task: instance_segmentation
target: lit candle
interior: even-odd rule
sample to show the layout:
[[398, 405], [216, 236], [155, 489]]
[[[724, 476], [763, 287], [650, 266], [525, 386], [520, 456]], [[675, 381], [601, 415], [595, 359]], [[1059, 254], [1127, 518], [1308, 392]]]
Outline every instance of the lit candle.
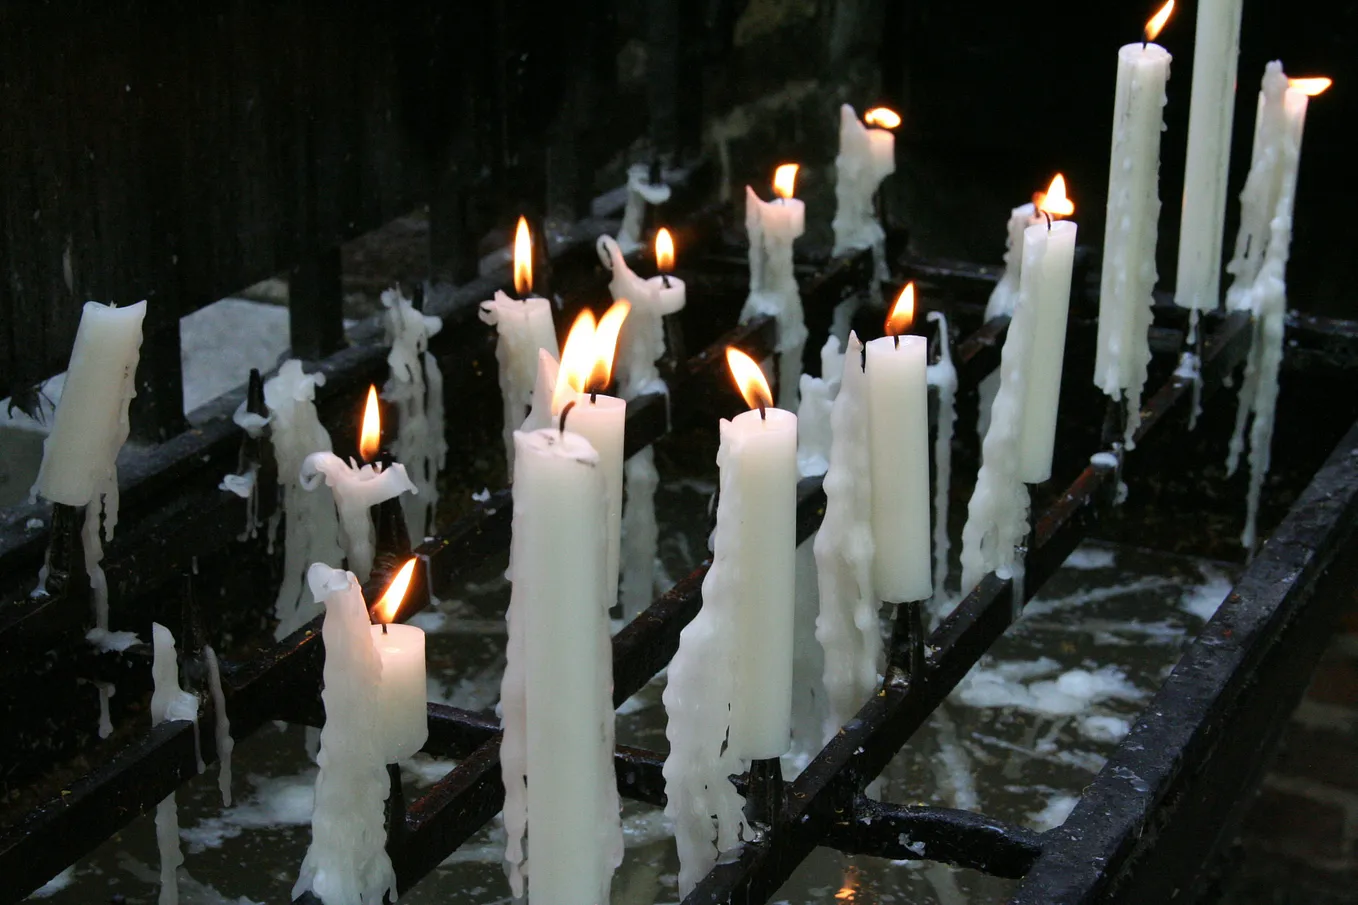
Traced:
[[[403, 465], [396, 463], [384, 468], [380, 463], [360, 465], [352, 460], [347, 463], [331, 452], [323, 451], [306, 456], [299, 473], [299, 480], [304, 490], [315, 491], [322, 479], [330, 487], [339, 517], [342, 543], [350, 569], [364, 581], [369, 577], [375, 553], [375, 531], [370, 511], [373, 507], [404, 492], [417, 493]], [[370, 387], [364, 414], [359, 452], [366, 463], [371, 463], [379, 451], [381, 432], [376, 387]]]
[[1160, 32], [1174, 4], [1171, 0], [1145, 26], [1146, 41], [1125, 45], [1119, 51], [1102, 274], [1094, 384], [1114, 400], [1126, 399], [1127, 423], [1124, 441], [1128, 446], [1140, 420], [1140, 398], [1150, 358], [1149, 337], [1156, 272], [1155, 257], [1159, 208], [1158, 185], [1159, 155], [1171, 55], [1163, 47], [1149, 42]]
[[1221, 259], [1243, 0], [1198, 0], [1191, 93], [1175, 299], [1178, 305], [1198, 310], [1215, 309], [1219, 303]]
[[912, 282], [903, 289], [887, 318], [887, 336], [867, 342], [865, 364], [868, 407], [868, 440], [871, 464], [872, 522], [875, 550], [873, 571], [875, 590], [882, 600], [897, 602], [924, 600], [932, 595], [930, 520], [927, 381], [927, 341], [921, 336], [903, 335], [914, 318], [914, 286]]
[[[1058, 412], [1077, 225], [1070, 220], [1044, 221], [1025, 230], [1019, 304], [1033, 306], [1035, 330], [1026, 368], [1026, 392], [1019, 447], [1020, 461], [1019, 474], [1026, 483], [1040, 483], [1050, 478]], [[1074, 206], [1067, 197], [1063, 177], [1058, 173], [1039, 203], [1040, 209], [1054, 218], [1073, 214]]]
[[371, 612], [379, 623], [370, 627], [372, 642], [381, 662], [381, 678], [377, 712], [380, 722], [375, 731], [388, 745], [387, 763], [395, 763], [411, 757], [422, 748], [428, 736], [427, 709], [427, 692], [424, 630], [412, 625], [399, 624], [394, 621], [403, 601], [418, 560], [413, 557], [403, 565]]
[[613, 760], [614, 719], [606, 589], [606, 489], [598, 451], [574, 429], [575, 405], [553, 427], [515, 434], [514, 511], [509, 575], [513, 583], [508, 615], [509, 635], [501, 698], [504, 732], [500, 758], [505, 789], [506, 854], [514, 896], [523, 894], [523, 836], [526, 829], [532, 848], [530, 902], [593, 905], [608, 901], [612, 874], [622, 857], [621, 825]]
[[882, 181], [895, 170], [895, 135], [890, 131], [900, 125], [900, 116], [887, 108], [874, 108], [868, 111], [861, 123], [851, 105], [843, 104], [840, 113], [839, 151], [836, 160], [836, 212], [832, 222], [835, 238], [833, 253], [837, 255], [861, 249], [880, 249], [886, 235], [876, 216], [873, 200]]
[[[481, 303], [479, 315], [483, 322], [496, 326], [498, 335], [496, 350], [504, 416], [503, 436], [508, 460], [512, 469], [514, 448], [513, 434], [525, 415], [532, 399], [539, 349], [546, 349], [555, 357], [559, 356], [551, 305], [547, 299], [529, 296], [519, 301], [498, 290], [493, 299]], [[515, 292], [526, 297], [532, 288], [532, 243], [526, 220], [521, 216], [516, 230], [513, 271]]]
[[794, 270], [792, 242], [805, 231], [805, 203], [794, 197], [797, 164], [783, 164], [776, 169], [774, 180], [775, 200], [764, 203], [747, 185], [746, 225], [749, 241], [750, 291], [741, 314], [741, 322], [763, 315], [775, 317], [778, 325], [779, 381], [779, 407], [795, 411], [803, 349], [807, 335], [801, 298]]
[[308, 890], [327, 903], [382, 902], [384, 894], [396, 898], [396, 878], [385, 846], [384, 805], [391, 788], [386, 767], [392, 742], [379, 731], [387, 725], [383, 713], [382, 660], [372, 641], [371, 625], [360, 587], [353, 573], [315, 563], [307, 574], [313, 596], [326, 605], [322, 631], [325, 655], [321, 693], [326, 719], [321, 731], [314, 808], [311, 821], [312, 838], [290, 897], [294, 900]]
[[675, 266], [676, 250], [673, 238], [669, 230], [663, 227], [657, 231], [654, 246], [656, 265], [660, 273], [647, 281], [656, 294], [657, 309], [660, 314], [667, 315], [676, 313], [684, 308], [686, 303], [686, 289], [684, 281], [672, 275]]
[[615, 302], [627, 302], [632, 308], [624, 323], [618, 340], [617, 363], [619, 394], [623, 399], [632, 399], [645, 394], [667, 392], [655, 363], [664, 353], [664, 329], [656, 287], [633, 271], [626, 262], [623, 251], [615, 240], [602, 235], [597, 242], [597, 251], [603, 264], [611, 271], [610, 292]]
[[443, 378], [436, 359], [428, 350], [429, 339], [441, 330], [441, 318], [422, 313], [397, 289], [382, 292], [381, 301], [385, 309], [386, 340], [392, 347], [387, 357], [390, 373], [382, 395], [397, 406], [399, 431], [390, 448], [395, 458], [408, 466], [416, 494], [403, 500], [403, 508], [410, 537], [418, 541], [429, 534], [438, 497], [437, 475], [445, 463], [447, 448], [442, 394]]

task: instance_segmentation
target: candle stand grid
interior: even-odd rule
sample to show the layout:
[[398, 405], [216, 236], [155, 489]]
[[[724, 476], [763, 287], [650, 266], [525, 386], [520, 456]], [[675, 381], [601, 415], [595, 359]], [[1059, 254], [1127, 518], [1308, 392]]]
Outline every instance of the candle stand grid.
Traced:
[[[1055, 480], [1036, 490], [1023, 587], [991, 574], [928, 634], [918, 605], [897, 608], [885, 682], [795, 780], [783, 781], [774, 762], [759, 762], [736, 782], [750, 796], [761, 834], [702, 880], [685, 902], [766, 902], [815, 846], [890, 859], [925, 858], [1021, 880], [1013, 903], [1166, 902], [1195, 882], [1259, 773], [1328, 636], [1330, 621], [1358, 574], [1358, 425], [1347, 401], [1315, 430], [1304, 475], [1291, 475], [1290, 505], [1217, 613], [1190, 647], [1063, 825], [1044, 834], [968, 811], [878, 802], [864, 790], [1013, 620], [1019, 609], [1096, 526], [1136, 531], [1116, 502], [1120, 482], [1147, 480], [1142, 457], [1174, 457], [1197, 441], [1185, 429], [1194, 394], [1191, 379], [1173, 372], [1187, 332], [1184, 311], [1158, 303], [1151, 344], [1157, 353], [1134, 451], [1087, 465], [1089, 455], [1106, 449], [1102, 397], [1085, 384], [1093, 349], [1093, 255], [1082, 249], [1073, 301]], [[68, 758], [83, 740], [62, 740], [77, 717], [57, 717], [58, 732], [11, 695], [3, 757], [14, 803], [0, 838], [0, 903], [16, 902], [197, 774], [193, 724], [174, 720], [85, 748], [84, 767], [42, 783], [33, 764], [58, 755]], [[201, 666], [200, 648], [233, 624], [202, 593], [209, 577], [194, 578], [198, 559], [238, 543], [245, 503], [201, 479], [235, 468], [241, 455], [268, 470], [268, 449], [221, 420], [147, 450], [125, 472], [124, 521], [104, 563], [116, 599], [140, 600], [137, 618], [153, 616], [175, 628], [190, 679]], [[89, 617], [76, 510], [56, 505], [48, 530], [0, 533], [0, 670], [11, 678], [41, 675], [46, 702], [74, 700], [57, 682], [112, 681], [131, 699], [149, 686], [149, 649], [96, 654], [82, 641]], [[768, 317], [732, 327], [743, 283], [741, 248], [722, 238], [720, 210], [694, 213], [680, 246], [700, 250], [681, 271], [690, 288], [684, 340], [702, 351], [671, 369], [672, 398], [644, 397], [627, 407], [627, 455], [709, 412], [728, 389], [721, 368], [727, 343], [767, 358], [777, 337]], [[391, 802], [388, 845], [401, 890], [409, 889], [497, 814], [503, 801], [496, 718], [431, 702], [426, 752], [458, 760], [456, 767], [419, 797]], [[318, 727], [323, 722], [319, 620], [278, 643], [223, 662], [226, 707], [237, 739], [276, 719]], [[964, 403], [997, 364], [1008, 320], [980, 321], [994, 269], [892, 255], [894, 278], [916, 280], [926, 301], [969, 329], [954, 351]], [[662, 670], [677, 649], [680, 631], [698, 613], [707, 563], [701, 563], [613, 638], [614, 701], [621, 705]], [[441, 534], [416, 544], [436, 593], [509, 545], [511, 497], [500, 489]], [[432, 345], [456, 391], [459, 367], [488, 370], [488, 334], [475, 328], [475, 303], [508, 279], [502, 272], [427, 303], [447, 324]], [[329, 378], [318, 404], [335, 437], [368, 382], [381, 378], [385, 354], [375, 322], [319, 364]], [[1288, 375], [1358, 371], [1358, 324], [1296, 317], [1289, 324]], [[807, 261], [799, 273], [814, 349], [839, 301], [867, 287], [872, 262], [864, 255]], [[1237, 378], [1252, 336], [1247, 314], [1210, 314], [1203, 319], [1202, 400], [1208, 413], [1227, 402], [1216, 392]], [[607, 279], [592, 259], [593, 238], [608, 224], [586, 221], [553, 258], [553, 279], [570, 306], [600, 297]], [[664, 802], [663, 752], [619, 745], [614, 758], [621, 795], [656, 806]], [[799, 485], [797, 538], [805, 540], [818, 527], [826, 503], [818, 477]], [[409, 544], [398, 517], [382, 517], [374, 585]], [[241, 544], [242, 556], [261, 557], [237, 578], [262, 603], [274, 595], [262, 545]], [[1174, 544], [1205, 543], [1195, 509], [1179, 509]], [[26, 595], [44, 555], [50, 568], [45, 594]], [[263, 403], [257, 374], [245, 394], [252, 410]], [[964, 430], [957, 440], [960, 460], [977, 456]], [[210, 730], [198, 742], [205, 760], [216, 758]], [[407, 615], [428, 601], [428, 589], [417, 588]], [[494, 419], [499, 400], [490, 399], [481, 414]], [[209, 698], [199, 724], [213, 724]], [[1157, 505], [1175, 492], [1170, 480]]]

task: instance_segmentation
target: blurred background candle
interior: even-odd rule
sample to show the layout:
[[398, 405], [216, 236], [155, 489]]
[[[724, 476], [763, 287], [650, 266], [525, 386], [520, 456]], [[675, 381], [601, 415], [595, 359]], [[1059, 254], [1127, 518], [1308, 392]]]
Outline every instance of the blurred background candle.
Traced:
[[852, 106], [843, 104], [840, 110], [839, 151], [836, 160], [836, 211], [832, 223], [835, 239], [833, 253], [837, 255], [860, 249], [877, 248], [884, 240], [885, 234], [875, 212], [874, 198], [882, 181], [895, 170], [895, 137], [890, 130], [900, 125], [900, 116], [886, 108], [875, 108], [867, 112], [861, 122]]
[[750, 291], [741, 314], [742, 323], [762, 314], [774, 317], [778, 325], [778, 405], [791, 412], [796, 409], [803, 348], [807, 337], [802, 303], [794, 269], [793, 242], [805, 232], [805, 203], [793, 197], [798, 164], [783, 164], [776, 169], [773, 185], [776, 198], [770, 202], [763, 202], [747, 185], [746, 206], [746, 225], [749, 241]]
[[400, 569], [371, 612], [379, 623], [370, 627], [373, 645], [382, 663], [378, 711], [380, 726], [376, 731], [388, 746], [387, 762], [394, 763], [410, 758], [423, 747], [428, 735], [425, 632], [416, 626], [396, 623], [395, 619], [403, 602], [418, 560], [412, 557]]

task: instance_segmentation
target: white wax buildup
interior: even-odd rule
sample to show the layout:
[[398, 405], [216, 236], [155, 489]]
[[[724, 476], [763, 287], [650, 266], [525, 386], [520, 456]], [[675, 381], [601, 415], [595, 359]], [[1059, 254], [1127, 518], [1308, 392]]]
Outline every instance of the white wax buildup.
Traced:
[[642, 394], [667, 392], [655, 363], [665, 353], [664, 330], [657, 288], [631, 270], [618, 243], [608, 236], [600, 236], [597, 249], [603, 263], [611, 270], [610, 293], [615, 301], [627, 301], [631, 308], [619, 335], [615, 370], [620, 396], [625, 399], [633, 399]]
[[384, 804], [391, 790], [386, 767], [389, 742], [380, 735], [382, 664], [372, 641], [369, 613], [355, 575], [317, 563], [307, 573], [312, 594], [326, 605], [322, 632], [325, 654], [322, 696], [326, 718], [320, 736], [311, 840], [291, 895], [293, 899], [310, 890], [326, 905], [380, 905], [385, 894], [396, 898], [396, 877], [385, 848]]
[[382, 395], [397, 406], [399, 432], [391, 445], [392, 455], [407, 467], [417, 493], [402, 500], [409, 535], [416, 543], [431, 533], [433, 516], [438, 498], [437, 477], [445, 462], [447, 449], [443, 414], [442, 375], [436, 360], [428, 351], [429, 338], [438, 333], [442, 326], [440, 318], [420, 313], [398, 290], [386, 290], [380, 297], [385, 310], [386, 342], [392, 346], [387, 358], [390, 374]]
[[620, 599], [624, 620], [629, 622], [651, 605], [655, 589], [656, 559], [659, 536], [655, 510], [655, 495], [660, 481], [654, 458], [654, 447], [646, 446], [624, 462], [624, 506], [620, 528]]
[[[338, 568], [344, 556], [336, 507], [330, 496], [304, 492], [301, 480], [301, 469], [309, 454], [332, 451], [332, 440], [319, 420], [314, 401], [316, 386], [324, 384], [324, 373], [304, 374], [300, 360], [292, 359], [284, 362], [276, 375], [264, 383], [264, 395], [269, 414], [270, 437], [276, 461], [281, 492], [281, 516], [284, 521], [283, 573], [275, 606], [276, 626], [275, 637], [282, 640], [322, 612], [321, 602], [313, 598], [304, 581], [311, 564], [319, 562]], [[269, 533], [271, 539], [276, 535], [272, 526]]]
[[331, 452], [317, 452], [306, 457], [299, 474], [301, 486], [308, 491], [314, 491], [323, 479], [332, 491], [335, 507], [339, 512], [340, 538], [349, 568], [363, 581], [368, 581], [375, 554], [375, 530], [371, 514], [371, 508], [404, 492], [417, 493], [401, 462], [384, 468], [379, 464], [358, 465], [351, 460], [348, 464]]
[[597, 451], [578, 433], [549, 428], [515, 435], [514, 518], [509, 577], [513, 584], [508, 616], [510, 634], [501, 697], [504, 732], [501, 761], [505, 790], [506, 859], [515, 896], [523, 895], [523, 837], [526, 829], [531, 852], [529, 902], [586, 905], [608, 901], [612, 875], [622, 857], [620, 812], [613, 763], [614, 717], [605, 574], [604, 489]]
[[230, 731], [230, 722], [227, 711], [218, 658], [211, 646], [204, 646], [203, 653], [208, 670], [209, 688], [215, 713], [214, 739], [219, 763], [219, 790], [222, 797], [223, 807], [230, 807], [232, 800], [232, 775], [231, 762], [234, 744]]
[[1037, 212], [1035, 205], [1030, 202], [1012, 209], [1007, 225], [1006, 251], [1003, 258], [1005, 266], [1001, 278], [996, 284], [989, 298], [985, 312], [985, 319], [1012, 315], [1018, 293], [1023, 257], [1023, 244], [1024, 232], [1028, 227], [1044, 220]]
[[882, 250], [886, 234], [877, 218], [873, 200], [883, 179], [895, 170], [894, 135], [885, 129], [869, 127], [860, 121], [852, 106], [844, 103], [840, 110], [839, 150], [836, 159], [836, 211], [832, 223], [835, 239], [833, 255], [864, 249]]
[[881, 644], [879, 601], [873, 582], [874, 543], [871, 521], [872, 490], [868, 435], [868, 406], [866, 380], [861, 367], [863, 346], [852, 331], [848, 338], [839, 389], [832, 407], [832, 446], [823, 486], [827, 500], [824, 518], [814, 543], [820, 601], [816, 635], [824, 651], [824, 683], [827, 695], [826, 739], [830, 738], [857, 711], [876, 685]]
[[741, 313], [741, 322], [763, 315], [775, 317], [778, 326], [779, 380], [778, 406], [788, 410], [795, 410], [803, 348], [807, 337], [802, 303], [793, 265], [793, 241], [805, 231], [805, 205], [801, 200], [791, 197], [791, 186], [785, 187], [786, 194], [765, 203], [747, 185], [746, 204], [746, 225], [749, 241], [750, 291]]
[[1031, 305], [1034, 324], [1033, 338], [1025, 367], [1025, 396], [1019, 446], [1019, 475], [1026, 483], [1041, 483], [1051, 476], [1064, 358], [1066, 333], [1077, 225], [1070, 220], [1032, 225], [1025, 232], [1021, 294], [1025, 304]]
[[946, 317], [942, 312], [934, 311], [928, 313], [928, 321], [937, 323], [940, 338], [938, 362], [927, 366], [927, 383], [936, 389], [938, 401], [937, 430], [934, 449], [936, 484], [934, 495], [934, 558], [933, 591], [936, 598], [946, 599], [945, 586], [949, 568], [950, 541], [948, 527], [951, 472], [951, 448], [956, 416], [956, 396], [958, 377], [951, 355], [951, 339]]
[[1140, 400], [1150, 358], [1149, 337], [1156, 272], [1155, 257], [1160, 205], [1158, 190], [1159, 155], [1171, 55], [1160, 45], [1139, 42], [1122, 47], [1119, 52], [1097, 339], [1095, 384], [1114, 400], [1126, 399], [1126, 443], [1129, 449], [1140, 420]]
[[1200, 0], [1197, 9], [1191, 95], [1175, 299], [1178, 305], [1198, 310], [1215, 310], [1219, 305], [1221, 263], [1241, 21], [1243, 0]]
[[832, 441], [831, 415], [833, 402], [838, 391], [844, 358], [839, 339], [830, 335], [821, 350], [821, 377], [817, 378], [806, 374], [801, 375], [800, 382], [801, 391], [798, 412], [798, 470], [801, 477], [824, 475], [828, 468]]
[[521, 300], [512, 298], [503, 292], [497, 292], [494, 298], [480, 304], [480, 320], [497, 327], [498, 336], [496, 350], [504, 416], [503, 437], [508, 461], [512, 467], [514, 432], [522, 421], [532, 401], [539, 349], [545, 349], [558, 359], [559, 351], [550, 302], [543, 298], [532, 297]]
[[[154, 687], [150, 705], [153, 726], [169, 720], [188, 720], [197, 723], [198, 711], [198, 698], [180, 688], [178, 663], [173, 635], [163, 625], [152, 623], [153, 657], [152, 667]], [[162, 905], [178, 905], [177, 871], [184, 861], [180, 845], [176, 798], [173, 792], [158, 804], [155, 818], [156, 832], [160, 858], [160, 889], [158, 901]]]

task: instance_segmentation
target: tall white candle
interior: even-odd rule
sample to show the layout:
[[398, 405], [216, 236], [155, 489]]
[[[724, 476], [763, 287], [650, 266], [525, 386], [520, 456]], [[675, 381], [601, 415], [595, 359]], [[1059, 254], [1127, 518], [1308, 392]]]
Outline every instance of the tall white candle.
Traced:
[[764, 203], [747, 185], [746, 206], [746, 226], [749, 240], [750, 291], [741, 313], [742, 323], [762, 314], [774, 317], [778, 324], [779, 382], [778, 404], [782, 408], [795, 411], [803, 349], [807, 335], [801, 298], [795, 275], [793, 259], [793, 241], [805, 232], [805, 203], [793, 197], [797, 165], [789, 164], [778, 167], [774, 182], [776, 199]]
[[380, 698], [378, 707], [379, 725], [375, 730], [387, 743], [387, 762], [394, 763], [410, 758], [421, 749], [428, 737], [427, 686], [424, 631], [416, 626], [394, 623], [419, 560], [412, 558], [404, 564], [372, 610], [379, 623], [370, 627], [372, 642], [381, 662]]
[[[168, 720], [185, 720], [197, 723], [199, 702], [196, 696], [182, 689], [179, 683], [179, 673], [174, 637], [164, 625], [152, 623], [153, 657], [152, 669], [154, 686], [150, 707], [153, 726]], [[178, 905], [177, 871], [184, 861], [180, 845], [176, 794], [172, 792], [157, 805], [155, 822], [160, 861], [160, 878], [159, 905]]]
[[866, 348], [866, 372], [868, 411], [868, 440], [871, 464], [872, 520], [874, 543], [874, 586], [881, 599], [893, 602], [924, 600], [932, 595], [927, 388], [927, 343], [923, 337], [903, 335], [913, 317], [914, 301], [913, 283], [905, 286], [888, 319], [888, 332], [894, 334], [870, 341]]
[[501, 758], [506, 791], [505, 820], [508, 836], [506, 854], [515, 895], [522, 895], [522, 831], [527, 828], [532, 854], [530, 902], [590, 905], [608, 901], [612, 874], [622, 857], [622, 838], [613, 761], [612, 677], [608, 635], [605, 565], [605, 491], [598, 453], [583, 437], [570, 430], [570, 414], [565, 432], [555, 428], [515, 433], [514, 517], [510, 574], [513, 583], [507, 668], [502, 688], [506, 758]]
[[1242, 8], [1244, 0], [1198, 0], [1191, 94], [1175, 300], [1178, 305], [1199, 310], [1217, 309], [1220, 296], [1220, 274]]
[[1032, 305], [1035, 327], [1027, 368], [1024, 408], [1019, 445], [1019, 475], [1026, 483], [1039, 483], [1050, 479], [1058, 412], [1077, 225], [1070, 220], [1033, 225], [1025, 232], [1024, 257], [1020, 294], [1024, 304]]
[[325, 653], [322, 695], [326, 718], [320, 736], [314, 810], [311, 819], [312, 838], [291, 894], [292, 900], [311, 890], [327, 905], [382, 902], [384, 894], [396, 899], [396, 878], [385, 848], [384, 804], [391, 790], [386, 765], [390, 742], [376, 730], [382, 725], [382, 661], [372, 642], [370, 618], [355, 575], [317, 562], [307, 573], [312, 594], [326, 605], [322, 631]]
[[409, 536], [417, 543], [432, 530], [432, 519], [438, 499], [438, 472], [444, 466], [447, 450], [442, 400], [442, 376], [436, 359], [428, 351], [429, 339], [441, 330], [442, 320], [416, 310], [400, 291], [395, 289], [382, 292], [381, 301], [385, 308], [386, 341], [392, 346], [387, 358], [390, 371], [382, 396], [395, 404], [398, 411], [398, 433], [391, 445], [392, 454], [408, 468], [417, 493], [402, 500]]
[[[1158, 193], [1159, 154], [1171, 54], [1162, 47], [1145, 41], [1123, 46], [1119, 52], [1104, 248], [1094, 384], [1115, 400], [1126, 399], [1127, 428], [1124, 440], [1128, 445], [1140, 421], [1140, 398], [1150, 358], [1149, 336], [1156, 271], [1155, 256], [1160, 204]], [[1147, 39], [1155, 37], [1172, 2], [1147, 27]]]
[[884, 108], [876, 108], [864, 116], [867, 123], [885, 127], [872, 128], [860, 121], [852, 106], [844, 103], [840, 110], [839, 150], [836, 160], [836, 211], [832, 223], [835, 239], [833, 253], [837, 255], [861, 249], [880, 249], [886, 235], [876, 216], [873, 200], [883, 179], [895, 171], [895, 137], [889, 129], [899, 126], [900, 118], [893, 112]]

